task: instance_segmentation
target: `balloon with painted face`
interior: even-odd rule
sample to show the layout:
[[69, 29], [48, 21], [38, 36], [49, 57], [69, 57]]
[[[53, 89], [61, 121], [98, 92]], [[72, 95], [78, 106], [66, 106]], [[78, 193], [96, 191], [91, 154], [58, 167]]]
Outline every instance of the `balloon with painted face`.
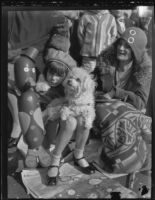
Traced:
[[17, 87], [22, 91], [23, 91], [26, 85], [30, 85], [30, 87], [32, 82], [36, 83], [36, 77], [35, 62], [35, 58], [36, 58], [38, 54], [38, 50], [36, 48], [30, 47], [25, 52], [21, 54], [20, 58], [16, 60], [14, 68], [15, 72], [15, 78]]

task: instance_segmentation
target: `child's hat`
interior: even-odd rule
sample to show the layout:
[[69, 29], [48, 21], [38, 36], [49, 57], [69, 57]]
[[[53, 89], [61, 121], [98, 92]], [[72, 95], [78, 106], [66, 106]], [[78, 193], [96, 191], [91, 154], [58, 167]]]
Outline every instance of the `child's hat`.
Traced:
[[66, 52], [65, 52], [51, 48], [49, 48], [45, 57], [46, 64], [47, 64], [51, 62], [55, 62], [53, 61], [61, 63], [64, 65], [69, 69], [70, 69], [77, 66], [77, 65], [74, 59]]
[[63, 52], [68, 52], [68, 51], [70, 47], [70, 41], [68, 37], [58, 34], [54, 34], [51, 40], [48, 45], [50, 47], [52, 47], [58, 50], [65, 51]]
[[141, 62], [142, 58], [143, 55], [146, 50], [147, 41], [147, 37], [144, 31], [141, 29], [137, 27], [129, 27], [131, 28], [127, 28], [125, 32], [122, 34], [120, 38], [124, 39], [128, 44], [131, 48], [134, 54], [135, 58], [138, 62]]

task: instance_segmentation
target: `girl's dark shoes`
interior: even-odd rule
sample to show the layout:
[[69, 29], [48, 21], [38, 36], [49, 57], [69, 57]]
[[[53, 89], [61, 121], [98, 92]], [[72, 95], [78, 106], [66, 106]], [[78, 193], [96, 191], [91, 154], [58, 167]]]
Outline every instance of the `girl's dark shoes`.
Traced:
[[49, 167], [52, 168], [57, 168], [58, 170], [57, 175], [55, 176], [49, 177], [47, 174], [47, 185], [52, 186], [57, 185], [59, 174], [59, 166], [53, 165]]
[[55, 177], [51, 177], [47, 176], [47, 185], [49, 186], [53, 186], [57, 185], [57, 176]]
[[10, 137], [8, 141], [8, 148], [16, 147], [18, 143], [19, 139], [20, 138], [14, 138]]
[[79, 164], [80, 159], [81, 160], [86, 158], [84, 157], [78, 159], [74, 157], [73, 156], [74, 161], [74, 165], [78, 166], [83, 173], [90, 175], [90, 174], [94, 174], [95, 172], [95, 167], [94, 169], [93, 164], [92, 166], [90, 162], [89, 165], [90, 166], [84, 167]]

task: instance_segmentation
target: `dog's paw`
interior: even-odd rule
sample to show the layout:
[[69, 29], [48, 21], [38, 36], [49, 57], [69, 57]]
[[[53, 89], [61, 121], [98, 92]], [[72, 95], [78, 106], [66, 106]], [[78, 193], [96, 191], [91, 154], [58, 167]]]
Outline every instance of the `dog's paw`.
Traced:
[[50, 88], [51, 87], [47, 84], [49, 83], [44, 82], [40, 82], [36, 84], [36, 91], [39, 92], [47, 92]]
[[60, 114], [59, 115], [61, 107], [59, 106], [55, 107], [51, 107], [45, 108], [47, 109], [43, 111], [42, 114], [44, 122], [47, 122], [49, 120], [55, 120], [59, 118]]
[[61, 114], [60, 112], [61, 116], [62, 121], [63, 120], [67, 120], [68, 118], [72, 113], [68, 107], [63, 107], [61, 110]]

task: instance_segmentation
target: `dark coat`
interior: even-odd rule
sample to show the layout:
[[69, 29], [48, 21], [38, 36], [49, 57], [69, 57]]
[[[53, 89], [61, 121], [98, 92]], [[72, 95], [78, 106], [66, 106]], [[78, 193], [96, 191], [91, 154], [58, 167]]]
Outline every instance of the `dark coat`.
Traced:
[[103, 68], [107, 68], [109, 69], [109, 73], [113, 80], [109, 80], [111, 79], [109, 78], [105, 81], [109, 81], [110, 82], [105, 85], [109, 86], [108, 85], [114, 86], [112, 92], [112, 94], [113, 98], [117, 98], [132, 104], [133, 105], [138, 109], [142, 110], [140, 109], [146, 108], [147, 103], [150, 90], [150, 86], [152, 77], [152, 62], [147, 52], [145, 52], [142, 61], [138, 64], [135, 60], [133, 63], [133, 68], [130, 79], [129, 80], [124, 88], [119, 88], [115, 86], [115, 80], [114, 82], [115, 77], [115, 73], [117, 65], [116, 54], [114, 46], [112, 46], [105, 52], [100, 55], [99, 60], [99, 64], [98, 62], [99, 67]]
[[30, 46], [36, 46], [41, 51], [44, 46], [44, 45], [47, 41], [51, 35], [50, 34], [54, 27], [57, 27], [65, 23], [65, 17], [61, 15], [61, 16], [56, 13], [57, 12], [51, 11], [12, 11], [8, 13], [8, 40], [11, 45], [12, 49], [25, 48], [29, 47]]

